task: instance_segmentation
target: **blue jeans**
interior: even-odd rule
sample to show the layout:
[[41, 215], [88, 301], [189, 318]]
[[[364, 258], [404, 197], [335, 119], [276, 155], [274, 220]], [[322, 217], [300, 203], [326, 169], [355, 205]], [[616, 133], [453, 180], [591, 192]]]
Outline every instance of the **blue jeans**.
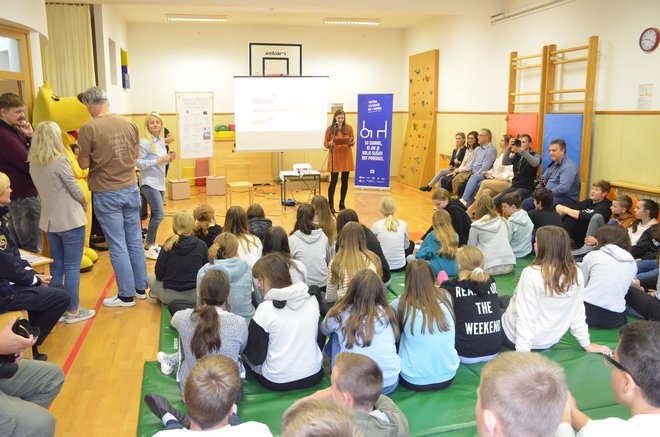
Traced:
[[146, 199], [151, 211], [149, 223], [146, 238], [146, 244], [151, 245], [155, 243], [157, 235], [158, 228], [164, 217], [164, 192], [157, 190], [152, 187], [147, 185], [140, 186], [141, 193]]
[[652, 259], [650, 260], [641, 260], [637, 261], [637, 274], [636, 278], [641, 281], [639, 282], [646, 283], [651, 282], [655, 283], [658, 277], [659, 273], [659, 269], [658, 262]]
[[20, 198], [12, 200], [8, 206], [10, 219], [9, 227], [18, 242], [21, 249], [36, 253], [41, 253], [42, 249], [42, 233], [39, 227], [39, 223], [41, 212], [41, 204], [39, 196], [35, 196], [28, 198]]
[[108, 246], [111, 262], [115, 273], [119, 296], [126, 297], [134, 297], [136, 289], [147, 290], [146, 259], [142, 243], [141, 224], [139, 215], [141, 200], [137, 185], [123, 189], [105, 192], [95, 192], [93, 197], [94, 211], [104, 233]]
[[53, 262], [51, 267], [52, 283], [57, 284], [64, 284], [65, 289], [69, 292], [70, 300], [68, 310], [74, 311], [78, 309], [79, 303], [80, 265], [84, 249], [85, 231], [85, 225], [77, 228], [61, 232], [48, 232], [47, 237], [50, 247], [51, 255]]
[[467, 201], [468, 206], [474, 202], [474, 198], [481, 184], [485, 178], [482, 173], [472, 174], [469, 179], [463, 194], [462, 198]]

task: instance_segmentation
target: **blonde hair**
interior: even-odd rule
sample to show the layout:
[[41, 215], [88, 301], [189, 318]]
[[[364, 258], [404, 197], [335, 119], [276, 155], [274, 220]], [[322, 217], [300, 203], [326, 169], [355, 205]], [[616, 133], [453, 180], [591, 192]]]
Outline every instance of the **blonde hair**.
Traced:
[[456, 232], [453, 227], [451, 221], [451, 217], [445, 209], [439, 209], [434, 212], [432, 220], [434, 234], [440, 245], [438, 255], [455, 260], [458, 248], [458, 240]]
[[43, 166], [47, 165], [55, 159], [67, 157], [67, 153], [62, 142], [60, 126], [52, 121], [43, 121], [37, 125], [33, 135], [30, 148], [28, 154], [28, 160], [31, 165]]
[[418, 312], [422, 315], [421, 336], [427, 332], [433, 334], [436, 326], [439, 332], [447, 332], [450, 328], [440, 304], [444, 304], [453, 318], [452, 304], [446, 291], [436, 286], [434, 273], [430, 264], [424, 260], [417, 259], [407, 265], [405, 276], [405, 292], [399, 297], [398, 319], [402, 331], [404, 331], [406, 323], [410, 318], [410, 333], [413, 337], [415, 322]]
[[164, 125], [161, 115], [156, 112], [150, 112], [145, 118], [144, 124], [145, 128], [145, 136], [148, 142], [149, 142], [150, 148], [152, 152], [156, 153], [157, 149], [154, 141], [154, 137], [149, 130], [148, 123], [151, 118], [157, 118], [161, 123], [161, 135], [164, 129]]
[[215, 211], [210, 205], [206, 204], [202, 204], [193, 209], [193, 216], [196, 222], [194, 227], [194, 231], [195, 235], [200, 236], [207, 236], [210, 225], [214, 217]]
[[379, 257], [367, 248], [365, 235], [361, 225], [356, 222], [348, 222], [342, 229], [338, 237], [339, 245], [339, 249], [332, 261], [330, 272], [330, 282], [334, 284], [342, 284], [345, 275], [347, 275], [349, 282], [356, 273], [363, 269], [368, 269], [370, 263], [373, 263], [376, 268], [379, 278], [382, 274], [382, 265]]
[[396, 210], [396, 206], [393, 197], [388, 196], [381, 199], [380, 206], [380, 211], [383, 215], [387, 216], [384, 225], [385, 229], [391, 232], [396, 232], [399, 226], [399, 221], [393, 216]]
[[178, 211], [173, 215], [172, 228], [174, 234], [167, 239], [163, 245], [163, 249], [167, 252], [172, 250], [179, 240], [180, 236], [192, 236], [195, 222], [193, 215], [187, 211]]
[[282, 437], [351, 437], [359, 435], [356, 428], [352, 413], [346, 407], [335, 402], [329, 399], [304, 399], [297, 402], [289, 409], [285, 413], [283, 417], [283, 424]]
[[328, 200], [323, 196], [317, 195], [312, 198], [311, 203], [314, 210], [315, 217], [319, 226], [328, 239], [329, 243], [333, 244], [336, 239], [336, 221], [330, 208]]
[[231, 207], [226, 211], [225, 222], [223, 228], [223, 232], [233, 233], [238, 238], [244, 241], [246, 250], [251, 250], [252, 245], [256, 246], [258, 238], [251, 234], [250, 234], [248, 226], [247, 213], [241, 206], [236, 205]]
[[11, 185], [9, 177], [4, 173], [0, 171], [0, 194], [4, 192]]
[[498, 213], [493, 201], [489, 196], [482, 196], [477, 199], [475, 206], [475, 220], [479, 220], [485, 216], [485, 215], [489, 215], [491, 219], [499, 217], [499, 213]]
[[478, 394], [479, 401], [483, 409], [487, 409], [495, 413], [501, 425], [503, 435], [553, 436], [562, 417], [567, 398], [567, 388], [562, 367], [542, 355], [531, 352], [503, 352], [488, 363], [482, 370]]
[[208, 260], [211, 264], [215, 259], [225, 259], [237, 257], [238, 253], [238, 246], [239, 244], [238, 239], [235, 235], [225, 232], [223, 232], [215, 238], [213, 243], [208, 250]]
[[[458, 280], [461, 281], [487, 282], [491, 276], [484, 271], [485, 257], [482, 251], [478, 247], [467, 245], [458, 249], [456, 258], [459, 268]], [[476, 271], [474, 269], [482, 269]]]

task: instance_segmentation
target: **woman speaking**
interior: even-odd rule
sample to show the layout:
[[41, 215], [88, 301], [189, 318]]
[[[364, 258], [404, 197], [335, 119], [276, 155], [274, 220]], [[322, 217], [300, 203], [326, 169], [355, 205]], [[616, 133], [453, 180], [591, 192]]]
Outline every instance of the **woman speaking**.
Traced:
[[354, 136], [352, 127], [345, 123], [345, 112], [341, 109], [337, 109], [334, 114], [333, 123], [326, 129], [324, 147], [329, 150], [330, 154], [328, 168], [331, 173], [331, 177], [328, 192], [328, 198], [331, 210], [334, 214], [334, 194], [337, 183], [338, 175], [341, 171], [341, 186], [339, 206], [339, 210], [345, 209], [345, 200], [348, 188], [348, 180], [350, 171], [354, 171], [354, 165], [352, 153], [352, 147], [354, 144]]

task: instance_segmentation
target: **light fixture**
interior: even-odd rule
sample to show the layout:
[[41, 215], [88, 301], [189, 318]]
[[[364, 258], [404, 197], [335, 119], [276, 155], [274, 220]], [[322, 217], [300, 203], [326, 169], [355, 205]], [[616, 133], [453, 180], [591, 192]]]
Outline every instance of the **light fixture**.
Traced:
[[167, 21], [182, 22], [226, 22], [228, 18], [223, 15], [202, 15], [180, 14], [166, 14], [165, 17]]
[[380, 19], [373, 19], [351, 18], [324, 18], [324, 24], [335, 25], [352, 25], [373, 26], [377, 26], [381, 24]]

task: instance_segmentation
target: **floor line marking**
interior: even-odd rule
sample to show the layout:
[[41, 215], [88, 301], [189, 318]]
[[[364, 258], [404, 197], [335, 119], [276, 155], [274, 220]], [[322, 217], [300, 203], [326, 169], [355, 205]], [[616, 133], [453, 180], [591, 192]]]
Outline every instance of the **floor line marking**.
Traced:
[[107, 294], [110, 288], [113, 284], [115, 280], [115, 274], [113, 273], [106, 284], [94, 308], [96, 315], [92, 318], [86, 321], [85, 325], [69, 355], [63, 367], [64, 376], [66, 377], [77, 356], [77, 355], [83, 344], [89, 331], [99, 314], [100, 309]]

